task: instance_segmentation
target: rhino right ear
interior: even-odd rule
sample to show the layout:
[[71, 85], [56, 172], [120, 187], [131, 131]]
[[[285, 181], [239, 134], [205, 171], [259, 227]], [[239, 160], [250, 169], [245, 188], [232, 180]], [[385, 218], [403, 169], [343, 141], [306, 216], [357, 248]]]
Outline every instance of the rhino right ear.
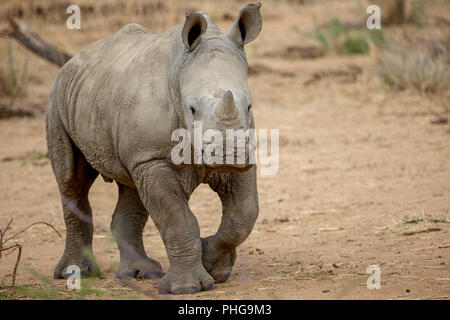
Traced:
[[207, 27], [207, 22], [203, 15], [199, 13], [186, 13], [186, 20], [183, 27], [182, 32], [182, 40], [184, 44], [188, 50], [193, 50], [197, 46], [200, 41], [202, 35], [206, 31]]
[[233, 25], [228, 35], [230, 38], [242, 46], [252, 41], [257, 37], [260, 32], [262, 28], [262, 17], [260, 12], [261, 2], [256, 4], [249, 4], [240, 10], [239, 15], [237, 19]]

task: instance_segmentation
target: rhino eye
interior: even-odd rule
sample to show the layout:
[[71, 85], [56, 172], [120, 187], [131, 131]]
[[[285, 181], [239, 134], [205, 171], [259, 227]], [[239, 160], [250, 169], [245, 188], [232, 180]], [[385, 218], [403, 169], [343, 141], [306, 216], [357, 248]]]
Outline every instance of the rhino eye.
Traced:
[[252, 107], [252, 104], [249, 104], [248, 107], [248, 113]]
[[194, 107], [192, 106], [189, 107], [192, 114], [193, 115], [195, 115], [196, 111]]

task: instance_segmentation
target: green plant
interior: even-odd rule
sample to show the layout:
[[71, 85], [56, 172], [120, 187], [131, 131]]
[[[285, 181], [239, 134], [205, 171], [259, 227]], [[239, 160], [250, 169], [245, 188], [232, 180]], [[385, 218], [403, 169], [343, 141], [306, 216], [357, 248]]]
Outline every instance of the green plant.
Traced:
[[44, 151], [33, 150], [30, 155], [23, 159], [21, 163], [22, 165], [26, 165], [30, 163], [37, 163], [41, 161], [43, 159], [48, 159], [49, 157], [48, 151], [42, 152]]
[[33, 299], [52, 300], [56, 300], [61, 298], [55, 287], [52, 282], [48, 277], [34, 269], [29, 267], [24, 268], [30, 273], [37, 279], [39, 280], [41, 284], [35, 287], [28, 286], [22, 285], [17, 287], [18, 293], [22, 294], [28, 297]]
[[75, 292], [75, 297], [74, 295], [73, 299], [78, 300], [83, 300], [89, 297], [90, 296], [94, 296], [99, 297], [101, 296], [105, 293], [106, 289], [93, 286], [93, 281], [89, 279], [83, 278], [81, 280], [81, 289]]
[[383, 33], [379, 30], [353, 30], [343, 24], [339, 18], [335, 17], [330, 24], [324, 27], [320, 27], [316, 23], [313, 32], [303, 32], [297, 28], [297, 32], [304, 36], [314, 39], [329, 51], [334, 53], [350, 55], [355, 54], [365, 54], [369, 52], [369, 44], [370, 42], [376, 45], [380, 45], [384, 43]]
[[36, 287], [21, 285], [16, 287], [17, 294], [20, 295], [25, 296], [25, 297], [30, 299], [47, 300], [58, 300], [61, 298], [60, 297], [59, 293], [55, 291], [53, 287], [39, 287], [41, 286]]

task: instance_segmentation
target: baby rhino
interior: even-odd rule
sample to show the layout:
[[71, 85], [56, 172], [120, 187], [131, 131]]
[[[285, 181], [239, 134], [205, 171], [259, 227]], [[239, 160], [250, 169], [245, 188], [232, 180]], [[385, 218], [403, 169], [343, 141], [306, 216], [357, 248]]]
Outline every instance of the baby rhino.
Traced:
[[[175, 26], [163, 34], [156, 34], [136, 24], [128, 25], [115, 34], [90, 45], [69, 61], [60, 71], [53, 85], [49, 99], [46, 122], [48, 149], [53, 170], [59, 187], [67, 233], [64, 254], [54, 270], [54, 278], [68, 277], [67, 268], [71, 265], [79, 266], [83, 276], [99, 275], [99, 270], [92, 255], [93, 223], [92, 212], [88, 197], [89, 190], [100, 173], [106, 182], [116, 181], [119, 193], [111, 224], [111, 231], [117, 241], [120, 252], [120, 265], [116, 273], [118, 278], [161, 278], [158, 283], [160, 293], [184, 294], [213, 289], [214, 281], [223, 282], [228, 279], [236, 259], [236, 248], [249, 236], [258, 215], [258, 203], [255, 167], [246, 155], [243, 162], [211, 162], [206, 151], [212, 149], [230, 153], [228, 145], [215, 143], [215, 138], [192, 154], [198, 161], [173, 161], [173, 149], [180, 141], [173, 141], [173, 134], [178, 128], [193, 135], [213, 129], [224, 134], [232, 129], [246, 130], [254, 128], [250, 94], [247, 81], [247, 65], [244, 46], [259, 35], [262, 25], [259, 3], [246, 5], [241, 11], [228, 34], [223, 34], [205, 13], [187, 13], [184, 25]], [[202, 183], [207, 183], [220, 197], [223, 209], [220, 227], [214, 235], [201, 239], [198, 223], [187, 203], [195, 188]], [[164, 275], [160, 263], [148, 257], [143, 245], [142, 233], [149, 215], [152, 219], [163, 239], [170, 265]], [[237, 156], [250, 147], [249, 139], [245, 139], [244, 144], [233, 146], [231, 152]], [[195, 138], [189, 144], [189, 151], [194, 149]]]

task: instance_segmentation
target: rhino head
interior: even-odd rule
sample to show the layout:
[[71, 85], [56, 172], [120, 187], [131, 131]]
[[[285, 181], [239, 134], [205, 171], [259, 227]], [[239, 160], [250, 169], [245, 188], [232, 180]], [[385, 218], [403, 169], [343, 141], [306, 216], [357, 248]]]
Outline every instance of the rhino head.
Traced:
[[[204, 12], [186, 14], [186, 20], [181, 31], [181, 37], [177, 37], [172, 46], [169, 71], [169, 89], [171, 101], [176, 107], [181, 126], [188, 130], [193, 138], [192, 144], [199, 143], [195, 136], [195, 129], [199, 130], [200, 125], [203, 136], [203, 142], [201, 146], [201, 153], [202, 164], [224, 171], [246, 170], [252, 166], [249, 160], [249, 141], [252, 137], [246, 136], [243, 143], [234, 138], [232, 132], [239, 134], [248, 133], [250, 129], [254, 129], [250, 92], [247, 79], [248, 67], [244, 50], [244, 46], [255, 39], [261, 31], [262, 25], [262, 18], [260, 12], [261, 3], [248, 5], [242, 8], [229, 33], [225, 35]], [[214, 154], [216, 160], [211, 160], [210, 154]], [[220, 157], [224, 161], [216, 161]], [[210, 134], [210, 139], [204, 139]]]

